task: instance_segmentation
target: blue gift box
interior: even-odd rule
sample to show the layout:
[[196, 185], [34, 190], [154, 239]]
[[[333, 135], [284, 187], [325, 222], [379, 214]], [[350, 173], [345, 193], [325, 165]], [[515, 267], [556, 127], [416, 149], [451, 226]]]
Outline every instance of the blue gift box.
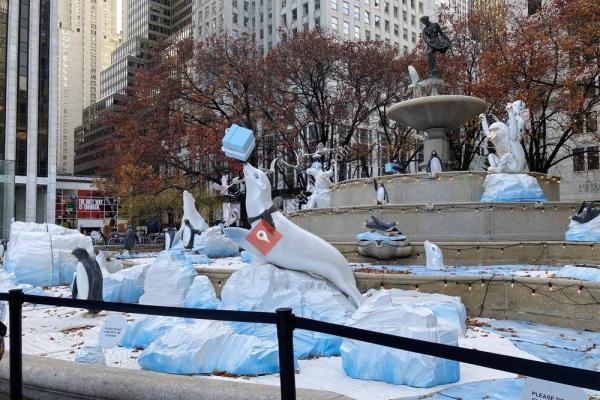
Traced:
[[226, 130], [222, 143], [222, 150], [226, 156], [243, 161], [247, 161], [255, 147], [255, 139], [252, 130], [234, 124]]
[[394, 174], [396, 171], [395, 167], [398, 165], [394, 163], [386, 163], [384, 167], [385, 169], [385, 173], [388, 174]]

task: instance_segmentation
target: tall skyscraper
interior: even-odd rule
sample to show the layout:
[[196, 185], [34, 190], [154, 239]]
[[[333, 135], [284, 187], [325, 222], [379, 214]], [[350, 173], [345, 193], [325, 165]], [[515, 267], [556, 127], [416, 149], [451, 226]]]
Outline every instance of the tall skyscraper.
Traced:
[[101, 88], [100, 93], [100, 99], [83, 110], [81, 125], [75, 129], [75, 173], [81, 175], [93, 175], [97, 173], [99, 148], [99, 144], [106, 135], [110, 134], [110, 130], [104, 123], [104, 115], [117, 106], [125, 93], [127, 87], [132, 85], [136, 71], [145, 66], [150, 57], [150, 49], [155, 45], [164, 40], [172, 37], [176, 38], [191, 37], [192, 33], [192, 0], [123, 0], [123, 12], [122, 23], [126, 40], [112, 52], [110, 65], [103, 70], [100, 75]]
[[35, 222], [54, 221], [56, 173], [56, 156], [58, 35], [58, 2], [54, 0], [0, 0], [0, 84], [0, 159], [15, 161], [14, 217], [18, 220]]
[[59, 116], [57, 166], [59, 174], [72, 174], [74, 170], [74, 129], [82, 123], [82, 110], [100, 98], [100, 72], [111, 64], [111, 52], [121, 43], [120, 35], [117, 31], [117, 0], [104, 1], [90, 0], [60, 0], [59, 5]]
[[421, 28], [419, 20], [422, 15], [431, 15], [434, 11], [432, 0], [259, 0], [252, 1], [237, 0], [195, 0], [194, 13], [195, 37], [202, 39], [219, 32], [226, 32], [236, 35], [242, 33], [254, 34], [258, 44], [266, 52], [278, 42], [280, 28], [290, 33], [322, 27], [338, 33], [341, 38], [355, 39], [379, 40], [394, 46], [401, 51], [407, 51], [417, 45]]

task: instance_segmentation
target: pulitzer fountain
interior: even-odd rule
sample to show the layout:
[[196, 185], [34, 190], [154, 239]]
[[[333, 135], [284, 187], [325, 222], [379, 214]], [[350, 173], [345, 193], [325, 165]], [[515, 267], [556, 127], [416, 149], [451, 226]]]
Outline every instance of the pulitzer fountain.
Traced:
[[[365, 231], [365, 223], [374, 216], [408, 238], [412, 247], [411, 255], [389, 259], [389, 263], [424, 265], [425, 261], [424, 241], [431, 241], [446, 249], [445, 259], [447, 263], [457, 265], [487, 265], [499, 263], [572, 262], [576, 259], [580, 262], [594, 260], [593, 248], [565, 240], [565, 234], [571, 217], [580, 204], [560, 200], [560, 178], [545, 174], [524, 171], [526, 164], [521, 141], [528, 127], [529, 112], [522, 101], [516, 100], [506, 105], [506, 114], [488, 124], [487, 103], [480, 98], [457, 94], [447, 94], [444, 82], [438, 70], [436, 57], [450, 50], [451, 42], [438, 24], [423, 16], [423, 39], [427, 46], [428, 76], [422, 81], [413, 67], [409, 67], [414, 97], [392, 105], [388, 110], [388, 116], [426, 134], [423, 143], [425, 158], [434, 152], [450, 169], [454, 164], [447, 131], [461, 128], [468, 120], [479, 117], [485, 139], [496, 150], [488, 156], [489, 166], [486, 170], [456, 171], [445, 169], [438, 173], [424, 172], [396, 174], [338, 182], [331, 186], [331, 207], [296, 211], [290, 216], [297, 224], [334, 244], [355, 261], [372, 261], [358, 251], [357, 234]], [[375, 187], [384, 187], [386, 202], [378, 202]]]

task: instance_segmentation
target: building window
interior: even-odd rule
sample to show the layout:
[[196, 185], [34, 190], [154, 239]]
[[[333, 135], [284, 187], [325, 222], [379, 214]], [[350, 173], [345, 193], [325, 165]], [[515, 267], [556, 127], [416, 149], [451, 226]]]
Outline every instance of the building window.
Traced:
[[320, 8], [320, 0], [315, 0], [314, 4], [314, 8], [315, 10], [319, 10]]
[[412, 9], [416, 8], [415, 7], [415, 0], [411, 0], [410, 4]]
[[356, 39], [360, 39], [360, 28], [358, 26], [354, 26], [354, 38]]
[[380, 27], [380, 17], [379, 15], [375, 15], [374, 19], [375, 23], [375, 27]]
[[415, 15], [411, 15], [411, 24], [412, 26], [416, 26], [416, 19]]
[[404, 40], [408, 40], [408, 30], [405, 28], [403, 28], [403, 38]]
[[308, 3], [304, 3], [303, 6], [303, 15], [304, 15], [308, 16], [309, 12], [309, 10]]
[[403, 22], [407, 22], [407, 13], [408, 12], [404, 11], [402, 13], [402, 18]]
[[296, 8], [292, 10], [292, 21], [296, 21], [297, 19], [297, 10]]
[[416, 43], [416, 34], [417, 33], [413, 32], [411, 34], [411, 39], [412, 43]]
[[399, 10], [398, 6], [394, 6], [393, 13], [394, 17], [396, 17], [397, 18], [399, 14]]
[[575, 148], [573, 151], [573, 169], [575, 172], [584, 171], [585, 169], [585, 148]]
[[595, 110], [590, 112], [586, 113], [585, 117], [586, 133], [595, 133], [598, 129], [598, 114]]
[[366, 40], [370, 40], [371, 39], [370, 35], [370, 31], [369, 30], [365, 30], [365, 38]]
[[423, 14], [422, 13], [424, 12], [423, 7], [423, 2], [419, 2], [418, 9], [419, 9], [419, 13]]
[[390, 32], [390, 22], [387, 20], [385, 20], [384, 24], [385, 30], [386, 32]]
[[343, 26], [343, 32], [345, 35], [349, 35], [349, 23], [346, 21], [344, 21]]
[[345, 1], [343, 3], [343, 14], [345, 15], [349, 15], [349, 3]]
[[365, 10], [364, 13], [364, 23], [369, 24], [370, 24], [370, 15], [369, 11]]
[[587, 147], [587, 169], [590, 170], [596, 170], [600, 169], [600, 158], [599, 147], [597, 146]]
[[232, 20], [233, 24], [238, 24], [238, 15], [234, 13], [233, 15], [232, 13]]
[[359, 7], [355, 6], [354, 7], [354, 17], [356, 20], [360, 20], [360, 11]]
[[331, 0], [331, 7], [333, 10], [337, 10], [337, 0]]
[[398, 37], [399, 35], [399, 26], [396, 24], [394, 24], [394, 35]]
[[336, 17], [331, 17], [331, 27], [332, 29], [337, 31], [338, 29], [338, 21]]

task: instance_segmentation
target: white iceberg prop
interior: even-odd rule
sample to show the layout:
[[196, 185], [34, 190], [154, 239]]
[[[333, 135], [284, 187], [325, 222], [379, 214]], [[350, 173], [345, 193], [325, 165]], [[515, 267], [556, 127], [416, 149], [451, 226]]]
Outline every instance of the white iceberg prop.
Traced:
[[78, 350], [75, 356], [75, 361], [77, 362], [91, 364], [106, 365], [106, 361], [103, 350], [100, 346], [85, 346]]
[[217, 297], [213, 286], [208, 277], [201, 275], [197, 275], [194, 279], [187, 292], [185, 303], [185, 307], [193, 308], [216, 309], [220, 307], [221, 303]]
[[500, 173], [496, 174], [487, 175], [483, 185], [484, 191], [480, 199], [481, 202], [543, 202], [547, 201], [541, 188], [535, 178], [526, 174], [519, 174]]
[[[466, 322], [467, 316], [466, 309], [460, 298], [436, 293], [424, 293], [413, 290], [405, 290], [397, 289], [381, 290], [371, 289], [366, 294], [367, 298], [382, 296], [389, 294], [393, 306], [408, 305], [423, 307], [431, 310], [437, 318], [438, 323], [443, 326], [454, 329], [460, 337], [467, 332]], [[354, 314], [354, 318], [358, 314]]]
[[137, 303], [144, 292], [145, 279], [149, 264], [138, 264], [129, 268], [123, 269], [111, 274], [103, 272], [103, 301], [129, 303]]
[[5, 267], [8, 272], [14, 272], [17, 283], [25, 283], [37, 286], [53, 286], [61, 284], [68, 284], [72, 282], [77, 260], [71, 253], [76, 248], [85, 248], [89, 254], [93, 254], [93, 248], [92, 239], [88, 236], [83, 235], [77, 231], [50, 224], [43, 224], [16, 222], [11, 224], [10, 238], [5, 258]]
[[145, 348], [156, 339], [163, 335], [175, 326], [190, 324], [194, 322], [192, 319], [158, 316], [149, 316], [136, 322], [128, 324], [127, 330], [123, 338], [120, 343], [121, 346], [129, 348]]
[[174, 327], [163, 336], [150, 344], [140, 355], [138, 362], [142, 368], [168, 373], [187, 374], [200, 374], [224, 372], [236, 375], [257, 375], [279, 372], [278, 353], [276, 342], [267, 341], [257, 337], [237, 334], [229, 327], [220, 321], [198, 321], [194, 323]]
[[424, 247], [426, 255], [426, 268], [433, 270], [440, 270], [444, 269], [443, 254], [441, 250], [437, 245], [430, 242], [426, 240], [424, 243]]
[[[427, 387], [459, 381], [459, 363], [449, 360], [385, 347], [348, 339], [344, 339], [341, 349], [343, 368], [347, 375], [353, 378], [382, 381], [395, 384], [401, 384], [417, 387]], [[371, 295], [346, 324], [353, 327], [444, 344], [458, 345], [458, 337], [456, 328], [441, 325], [431, 309], [410, 303], [395, 304], [391, 291], [381, 290]]]
[[[244, 311], [255, 311], [274, 312], [277, 308], [291, 307], [295, 315], [327, 322], [342, 324], [351, 316], [355, 308], [348, 298], [343, 293], [327, 280], [306, 273], [278, 268], [270, 264], [245, 266], [231, 275], [223, 288], [221, 298], [223, 308]], [[296, 357], [303, 358], [314, 356], [330, 356], [339, 354], [341, 338], [315, 332], [296, 330], [294, 334]], [[275, 327], [256, 324], [231, 324], [236, 332], [255, 335], [267, 340], [277, 341]]]
[[144, 286], [144, 293], [140, 298], [138, 303], [143, 304], [181, 307], [185, 305], [187, 292], [194, 278], [197, 274], [189, 261], [185, 260], [181, 254], [169, 251], [162, 251], [147, 271]]
[[584, 223], [580, 223], [576, 221], [571, 220], [569, 224], [568, 229], [565, 234], [565, 241], [579, 241], [600, 242], [600, 216], [599, 216]]
[[202, 232], [201, 236], [196, 236], [193, 248], [194, 251], [198, 251], [204, 254], [208, 257], [213, 258], [231, 257], [239, 255], [239, 246], [227, 237], [224, 234], [221, 228], [217, 226], [211, 227]]

